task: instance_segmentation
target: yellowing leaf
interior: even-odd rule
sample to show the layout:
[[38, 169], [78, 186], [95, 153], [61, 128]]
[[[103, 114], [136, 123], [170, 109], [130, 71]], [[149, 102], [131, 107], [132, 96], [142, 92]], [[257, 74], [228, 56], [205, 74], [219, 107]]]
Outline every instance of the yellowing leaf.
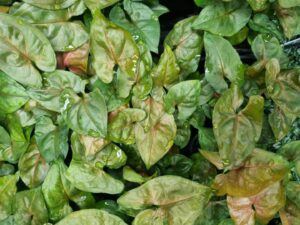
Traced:
[[171, 225], [189, 224], [193, 224], [198, 217], [202, 215], [204, 208], [207, 204], [211, 196], [211, 192], [210, 188], [189, 180], [176, 176], [172, 176], [168, 175], [155, 178], [136, 188], [122, 195], [118, 200], [118, 204], [125, 209], [142, 210], [151, 206], [159, 206], [159, 209], [147, 209], [141, 212], [137, 215], [133, 224], [142, 224], [146, 225], [155, 224], [160, 224], [164, 221]]
[[276, 182], [265, 189], [258, 194], [250, 197], [235, 197], [227, 196], [227, 201], [231, 217], [235, 222], [236, 225], [255, 225], [256, 220], [263, 224], [267, 224], [274, 216], [285, 204], [285, 193], [283, 188], [280, 182]]
[[103, 210], [91, 209], [84, 209], [86, 210], [82, 210], [75, 212], [74, 212], [69, 215], [62, 220], [55, 224], [56, 225], [82, 225], [83, 223], [86, 225], [126, 225], [126, 223], [124, 222], [118, 217], [107, 212]]
[[255, 149], [249, 157], [245, 161], [240, 167], [232, 169], [228, 173], [224, 174], [217, 175], [214, 182], [212, 186], [217, 190], [216, 195], [222, 195], [227, 194], [231, 196], [238, 197], [249, 197], [257, 194], [270, 185], [283, 179], [287, 174], [289, 170], [289, 163], [282, 157], [274, 153], [258, 149]]

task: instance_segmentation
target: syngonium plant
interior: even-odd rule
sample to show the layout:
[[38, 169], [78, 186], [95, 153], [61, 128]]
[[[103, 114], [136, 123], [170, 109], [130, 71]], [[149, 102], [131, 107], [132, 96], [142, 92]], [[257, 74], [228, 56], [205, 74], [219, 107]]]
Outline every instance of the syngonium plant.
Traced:
[[[159, 17], [169, 11], [156, 0], [0, 0], [0, 225], [126, 225], [264, 225], [269, 224], [300, 225], [300, 101], [300, 58], [298, 49], [292, 44], [300, 33], [300, 0], [195, 0], [200, 15], [190, 15], [176, 23], [162, 41]], [[241, 49], [253, 55], [253, 61], [246, 60]], [[178, 1], [178, 8], [188, 2]]]

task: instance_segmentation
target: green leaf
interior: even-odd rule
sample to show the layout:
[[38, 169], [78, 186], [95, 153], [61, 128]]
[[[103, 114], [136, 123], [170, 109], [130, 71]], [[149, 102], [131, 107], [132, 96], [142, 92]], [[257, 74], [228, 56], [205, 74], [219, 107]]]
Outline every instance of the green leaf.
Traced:
[[233, 45], [237, 45], [243, 43], [247, 38], [249, 32], [249, 28], [247, 27], [242, 28], [238, 33], [237, 33], [232, 36], [228, 37], [227, 40]]
[[208, 31], [214, 34], [225, 36], [232, 36], [240, 30], [246, 25], [250, 18], [251, 14], [251, 10], [246, 2], [247, 1], [243, 1], [234, 0], [229, 2], [215, 1], [214, 4], [210, 4], [203, 9], [200, 13], [199, 17], [194, 22], [192, 27], [195, 29]]
[[154, 85], [154, 89], [152, 91], [152, 96], [153, 94], [156, 100], [161, 99], [164, 93], [164, 91], [163, 87], [168, 88], [168, 87], [179, 79], [179, 75], [180, 69], [176, 61], [176, 58], [170, 47], [166, 45], [164, 51], [161, 56], [157, 65], [152, 70], [151, 74], [153, 81]]
[[130, 34], [125, 30], [117, 26], [113, 23], [109, 21], [99, 12], [96, 12], [91, 27], [91, 46], [92, 64], [94, 69], [96, 73], [99, 77], [104, 83], [109, 83], [113, 80], [114, 68], [117, 65], [121, 69], [123, 73], [130, 77], [134, 77], [136, 71], [137, 65], [137, 61], [139, 58], [139, 53], [138, 48]]
[[76, 160], [81, 161], [92, 160], [96, 158], [96, 154], [98, 153], [106, 147], [110, 142], [104, 139], [97, 137], [96, 139], [96, 137], [81, 135], [75, 132], [74, 131], [71, 137], [72, 151], [73, 153], [72, 158]]
[[[200, 107], [198, 106], [196, 110], [192, 115], [189, 121], [189, 122], [192, 126], [193, 127], [197, 129], [199, 129], [199, 128], [204, 126], [205, 120], [206, 115], [205, 114], [204, 110]], [[202, 88], [202, 93], [206, 90]], [[200, 97], [201, 99], [201, 96]]]
[[286, 223], [287, 224], [293, 224], [291, 225], [298, 224], [300, 221], [300, 211], [298, 207], [296, 205], [289, 201], [288, 200], [284, 210], [281, 210], [280, 215], [280, 219]]
[[16, 2], [10, 7], [9, 14], [22, 19], [29, 23], [35, 24], [36, 23], [52, 23], [68, 21], [71, 17], [80, 15], [84, 12], [86, 8], [83, 2], [84, 1], [79, 0], [69, 7], [64, 9], [54, 10], [43, 9], [39, 7], [35, 6], [31, 4]]
[[267, 35], [263, 35], [259, 34], [253, 41], [251, 47], [252, 51], [254, 54], [258, 61], [253, 65], [247, 69], [249, 71], [247, 71], [250, 76], [254, 76], [261, 73], [270, 59], [274, 58], [276, 58], [279, 60], [281, 64], [283, 64], [287, 63], [288, 59], [284, 52], [282, 47], [277, 38], [273, 37], [269, 38]]
[[127, 157], [120, 147], [104, 139], [99, 138], [95, 138], [88, 136], [79, 135], [74, 132], [72, 136], [72, 141], [73, 159], [80, 161], [86, 161], [96, 167], [100, 169], [107, 167], [111, 169], [118, 169], [126, 163]]
[[151, 1], [153, 0], [149, 0], [148, 3], [151, 7], [151, 8], [156, 15], [158, 17], [169, 12], [169, 9], [166, 7], [158, 3], [160, 2], [156, 0]]
[[165, 46], [164, 52], [163, 53], [160, 58], [157, 66], [153, 69], [152, 73], [152, 77], [156, 86], [167, 87], [177, 81], [179, 77], [178, 77], [180, 69], [179, 68], [177, 64], [176, 59], [174, 54], [169, 46]]
[[40, 117], [37, 122], [35, 128], [35, 138], [40, 152], [44, 159], [48, 162], [54, 161], [60, 157], [65, 158], [68, 152], [68, 128], [62, 123], [59, 124], [59, 126], [55, 126], [50, 118], [43, 116], [45, 117]]
[[6, 118], [7, 125], [7, 129], [9, 132], [10, 136], [10, 141], [9, 139], [6, 135], [8, 133], [2, 131], [2, 132], [4, 136], [1, 136], [3, 141], [3, 145], [1, 149], [0, 156], [0, 160], [8, 161], [8, 162], [12, 163], [16, 163], [19, 159], [24, 153], [26, 151], [29, 144], [30, 136], [32, 129], [33, 128], [29, 127], [23, 129], [18, 118], [13, 114], [9, 114]]
[[116, 201], [112, 200], [101, 200], [96, 203], [95, 208], [105, 211], [113, 215], [120, 217], [122, 219], [126, 222], [132, 221], [130, 220], [132, 219], [123, 212], [121, 210]]
[[118, 143], [131, 144], [135, 143], [135, 137], [134, 128], [136, 123], [143, 120], [146, 116], [146, 114], [143, 110], [131, 108], [128, 108], [121, 111], [117, 112], [117, 114], [112, 116], [109, 118], [108, 131], [108, 138], [113, 141]]
[[48, 212], [45, 203], [41, 188], [36, 188], [34, 189], [22, 191], [17, 193], [16, 196], [14, 203], [14, 207], [13, 224], [16, 225], [37, 225], [46, 223], [48, 220]]
[[230, 219], [225, 219], [221, 221], [218, 225], [235, 225], [234, 222]]
[[275, 142], [274, 134], [273, 133], [268, 119], [268, 115], [264, 114], [263, 119], [263, 128], [262, 126], [261, 136], [259, 140], [256, 145], [256, 147], [263, 149], [266, 149]]
[[40, 8], [54, 10], [58, 10], [70, 7], [73, 4], [78, 0], [22, 0], [25, 2], [32, 5], [36, 6]]
[[57, 112], [61, 112], [60, 101], [60, 96], [62, 92], [62, 90], [54, 88], [49, 88], [45, 89], [29, 89], [28, 92], [29, 97], [34, 100], [40, 105], [46, 109], [52, 111]]
[[214, 95], [216, 94], [214, 89], [210, 84], [205, 77], [201, 80], [201, 91], [200, 95], [199, 104], [200, 106], [204, 105], [210, 101], [215, 97]]
[[135, 135], [137, 148], [147, 168], [149, 168], [153, 165], [165, 155], [169, 150], [172, 146], [176, 135], [176, 126], [173, 115], [170, 115], [165, 112], [162, 104], [156, 101], [152, 98], [148, 98], [148, 99], [140, 103], [140, 108], [144, 110], [147, 114], [147, 118], [143, 121], [136, 124], [135, 131]]
[[99, 89], [105, 99], [105, 100], [107, 107], [108, 112], [111, 112], [117, 109], [121, 106], [126, 104], [129, 100], [129, 98], [123, 98], [117, 95], [117, 88], [114, 82], [110, 83], [112, 84], [107, 84], [103, 82], [99, 79], [97, 79], [92, 85], [92, 89]]
[[247, 0], [247, 1], [251, 7], [254, 11], [262, 11], [266, 9], [269, 5], [269, 1], [267, 0]]
[[19, 161], [18, 165], [20, 173], [20, 177], [23, 182], [30, 188], [33, 188], [39, 186], [44, 180], [48, 172], [50, 166], [48, 164], [42, 156], [39, 151], [36, 144], [32, 143], [28, 148], [28, 149], [22, 156]]
[[[26, 86], [35, 87], [42, 87], [42, 81], [38, 68], [43, 71], [53, 71], [56, 67], [56, 61], [55, 54], [47, 38], [37, 29], [21, 20], [9, 15], [0, 13], [0, 26], [2, 30], [0, 37], [0, 69], [14, 79]], [[21, 38], [9, 38], [13, 36], [18, 36]]]
[[257, 194], [272, 184], [283, 179], [287, 174], [289, 170], [289, 164], [283, 157], [271, 152], [266, 151], [258, 149], [255, 149], [249, 157], [247, 158], [242, 166], [236, 169], [234, 169], [225, 174], [221, 174], [216, 176], [215, 180], [212, 187], [217, 190], [216, 195], [222, 195], [227, 194], [234, 197], [249, 197]]
[[[300, 199], [298, 194], [300, 190], [300, 186], [298, 182], [293, 181], [289, 181], [286, 186], [286, 193], [288, 200], [294, 204], [298, 210], [298, 217], [299, 215], [300, 203]], [[292, 222], [291, 224], [293, 224]], [[299, 220], [299, 217], [298, 218]]]
[[6, 159], [5, 158], [5, 152], [10, 151], [11, 149], [11, 139], [7, 131], [1, 126], [0, 127], [0, 138], [1, 136], [0, 141], [0, 160]]
[[187, 177], [187, 176], [189, 172], [192, 167], [193, 163], [191, 159], [183, 155], [179, 154], [173, 154], [175, 155], [168, 154], [170, 155], [167, 155], [162, 159], [158, 162], [159, 170], [162, 174], [167, 175], [175, 175], [183, 177]]
[[290, 130], [291, 126], [293, 122], [296, 118], [295, 114], [290, 113], [288, 112], [284, 112], [280, 107], [276, 106], [275, 106], [274, 110], [269, 114], [268, 120], [271, 128], [276, 139], [277, 140], [279, 140], [286, 136]]
[[16, 184], [19, 178], [20, 177], [16, 174], [17, 175], [1, 176], [0, 177], [0, 200], [1, 198], [0, 207], [0, 221], [4, 220], [5, 219], [10, 216], [13, 212], [13, 210], [14, 198], [17, 191], [17, 187]]
[[180, 146], [178, 147], [183, 148], [188, 145], [191, 136], [191, 132], [190, 123], [189, 125], [188, 121], [182, 121], [176, 120], [177, 131], [176, 132], [176, 137], [174, 141], [175, 145]]
[[206, 208], [204, 213], [202, 217], [198, 218], [197, 221], [195, 225], [214, 225], [218, 224], [225, 219], [229, 217], [229, 214], [226, 202], [226, 200], [221, 200], [223, 201], [210, 201]]
[[29, 89], [28, 92], [29, 96], [36, 101], [42, 106], [51, 111], [57, 112], [61, 112], [68, 105], [64, 105], [61, 108], [60, 101], [61, 96], [64, 90], [70, 88], [76, 93], [84, 92], [84, 89], [87, 82], [74, 74], [70, 72], [61, 70], [56, 70], [50, 73], [44, 73], [45, 88], [41, 89]]
[[267, 64], [266, 82], [267, 90], [268, 94], [272, 99], [284, 112], [288, 112], [294, 114], [299, 115], [300, 111], [300, 101], [297, 97], [299, 93], [300, 89], [299, 79], [299, 69], [281, 70], [279, 66], [278, 61], [279, 60], [273, 59]]
[[143, 176], [135, 171], [130, 167], [128, 166], [124, 166], [123, 169], [123, 179], [127, 181], [140, 184], [144, 183], [149, 180], [150, 180], [155, 177], [156, 177], [156, 173], [155, 173], [151, 176]]
[[290, 8], [300, 6], [300, 0], [279, 0], [278, 2], [281, 7], [286, 8]]
[[172, 115], [175, 111], [175, 106], [178, 111], [178, 119], [181, 120], [185, 120], [187, 119], [196, 111], [199, 100], [201, 85], [199, 80], [190, 80], [188, 81], [183, 81], [177, 84], [176, 84], [169, 89], [167, 94], [164, 99], [165, 110]]
[[102, 167], [117, 168], [125, 164], [127, 158], [120, 148], [113, 144], [107, 145], [104, 139], [97, 139], [92, 137], [82, 136], [78, 135], [80, 134], [73, 133], [71, 140], [72, 142], [72, 149], [73, 155], [71, 163], [66, 173], [67, 178], [74, 186], [80, 190], [90, 192], [99, 193], [103, 193], [116, 194], [122, 192], [124, 186], [122, 182], [114, 178], [104, 171]]
[[276, 182], [265, 189], [258, 194], [254, 196], [248, 197], [235, 197], [227, 196], [227, 201], [231, 217], [237, 225], [244, 225], [247, 220], [247, 224], [251, 224], [256, 225], [255, 221], [258, 221], [266, 225], [285, 204], [285, 194], [284, 189], [280, 183]]
[[4, 113], [10, 113], [14, 112], [23, 106], [28, 100], [29, 99], [25, 89], [15, 81], [8, 76], [4, 73], [0, 71], [0, 111]]
[[174, 27], [167, 36], [164, 41], [164, 44], [170, 46], [173, 50], [177, 60], [177, 62], [181, 70], [180, 74], [186, 75], [190, 74], [196, 71], [198, 67], [200, 59], [203, 46], [203, 37], [201, 33], [193, 30], [192, 25], [196, 18], [196, 16], [193, 16], [180, 21], [174, 25]]
[[100, 10], [110, 6], [118, 2], [120, 0], [84, 0], [85, 5], [93, 12], [97, 11], [95, 10]]
[[97, 155], [93, 161], [94, 161], [96, 166], [99, 168], [107, 167], [108, 168], [113, 169], [117, 169], [125, 165], [126, 163], [127, 157], [125, 153], [116, 145], [111, 143], [112, 144], [109, 144], [100, 151]]
[[251, 29], [260, 33], [265, 34], [271, 34], [279, 40], [283, 42], [284, 36], [279, 28], [266, 14], [258, 13], [259, 14], [255, 14], [248, 24]]
[[216, 168], [201, 155], [198, 153], [194, 153], [191, 157], [193, 164], [191, 169], [189, 172], [190, 179], [191, 179], [205, 185], [210, 185], [212, 182], [217, 173], [217, 172]]
[[160, 28], [158, 18], [158, 16], [150, 7], [143, 3], [130, 0], [125, 0], [123, 4], [124, 4], [124, 10], [118, 5], [113, 8], [110, 12], [109, 16], [112, 21], [130, 32], [135, 40], [145, 42], [148, 47], [152, 51], [156, 53], [158, 52], [158, 46], [160, 38]]
[[[299, 139], [300, 131], [300, 50], [298, 46], [300, 31], [300, 0], [222, 0], [162, 1], [171, 9], [169, 16], [161, 16], [169, 10], [157, 0], [0, 0], [0, 225], [126, 225], [264, 225], [269, 224], [300, 225], [300, 143]], [[198, 8], [192, 7], [194, 1]]]
[[225, 167], [227, 168], [231, 168], [235, 166], [239, 166], [254, 149], [255, 147], [255, 143], [259, 140], [262, 128], [263, 119], [264, 99], [260, 96], [251, 96], [248, 103], [244, 109], [240, 110], [244, 100], [241, 92], [237, 86], [233, 85], [230, 89], [225, 92], [219, 99], [216, 104], [213, 113], [213, 120], [214, 132], [219, 148], [219, 153]]
[[232, 82], [242, 86], [244, 79], [244, 67], [237, 52], [228, 41], [221, 37], [216, 35], [211, 34], [206, 32], [204, 36], [204, 44], [206, 52], [205, 71], [205, 75], [206, 79], [209, 83], [217, 92], [221, 93], [228, 88], [228, 84], [226, 83], [225, 78], [229, 79]]
[[75, 188], [67, 179], [65, 175], [67, 168], [66, 166], [61, 163], [60, 164], [60, 178], [63, 185], [64, 189], [59, 191], [64, 191], [66, 196], [72, 201], [81, 209], [86, 208], [90, 208], [94, 206], [95, 202], [95, 200], [92, 194], [91, 193], [83, 192]]
[[65, 22], [53, 23], [35, 24], [35, 25], [39, 30], [43, 32], [50, 42], [52, 46], [55, 51], [64, 52], [75, 50], [77, 48], [81, 46], [89, 40], [89, 36], [81, 22], [75, 21], [77, 22]]
[[145, 99], [151, 91], [153, 83], [150, 72], [152, 67], [152, 57], [150, 52], [148, 48], [145, 44], [139, 43], [138, 44], [138, 45], [140, 53], [140, 57], [138, 61], [138, 64], [136, 72], [135, 81], [136, 82], [132, 90], [133, 95], [141, 99]]
[[297, 68], [288, 70], [280, 70], [279, 63], [277, 59], [273, 59], [269, 61], [266, 67], [266, 77], [265, 75], [267, 92], [268, 94], [278, 107], [274, 110], [269, 119], [270, 123], [276, 138], [280, 139], [287, 134], [292, 123], [300, 113], [300, 102], [297, 97], [300, 90], [300, 85], [298, 79], [298, 75], [299, 71]]
[[57, 221], [61, 219], [66, 216], [73, 211], [69, 204], [69, 200], [73, 201], [81, 208], [91, 207], [95, 204], [93, 197], [90, 193], [85, 193], [80, 191], [72, 186], [70, 182], [65, 178], [65, 174], [67, 167], [62, 161], [58, 160], [51, 167], [43, 184], [42, 185], [42, 189], [46, 204], [49, 211], [49, 217], [51, 221]]
[[3, 5], [8, 5], [12, 4], [13, 0], [1, 0], [0, 4]]
[[[125, 209], [143, 210], [135, 218], [133, 224], [161, 224], [166, 223], [174, 225], [185, 224], [193, 224], [197, 218], [203, 214], [204, 208], [207, 204], [211, 196], [211, 192], [210, 188], [189, 180], [176, 176], [167, 175], [152, 179], [139, 187], [131, 190], [122, 195], [117, 201], [120, 206]], [[145, 209], [151, 206], [157, 206], [160, 208], [154, 209]]]
[[74, 186], [80, 190], [90, 192], [96, 193], [100, 193], [117, 194], [123, 191], [124, 186], [122, 182], [114, 178], [105, 172], [100, 168], [98, 168], [85, 162], [72, 160], [72, 161], [66, 173], [67, 178]]
[[99, 90], [95, 90], [88, 94], [84, 94], [82, 98], [73, 103], [67, 94], [65, 95], [63, 111], [63, 114], [68, 127], [81, 134], [83, 134], [98, 137], [105, 137], [107, 132], [107, 109], [105, 101], [103, 96]]
[[300, 176], [300, 150], [299, 152], [300, 145], [300, 141], [291, 141], [280, 148], [277, 152], [277, 153], [281, 155], [291, 162], [298, 176]]
[[295, 36], [300, 34], [300, 25], [298, 22], [300, 18], [300, 9], [299, 7], [289, 8], [284, 9], [286, 8], [277, 7], [276, 12], [276, 14], [279, 20], [284, 32], [285, 36], [289, 39], [290, 39]]
[[292, 202], [300, 209], [300, 198], [298, 194], [300, 190], [300, 186], [298, 182], [293, 181], [289, 181], [287, 184], [285, 189], [286, 191], [287, 198]]
[[78, 76], [70, 72], [61, 70], [56, 70], [53, 72], [49, 73], [45, 73], [43, 74], [46, 85], [45, 83], [45, 86], [61, 90], [67, 89], [65, 88], [70, 88], [77, 93], [84, 92], [85, 86], [87, 82], [87, 81], [82, 79]]
[[6, 176], [11, 175], [15, 173], [15, 167], [12, 165], [8, 163], [5, 163], [1, 162], [0, 165], [0, 176], [3, 177], [1, 176]]
[[42, 185], [42, 190], [44, 197], [49, 213], [49, 219], [53, 221], [57, 221], [61, 219], [66, 216], [73, 211], [69, 204], [69, 201], [64, 190], [64, 186], [62, 180], [63, 173], [65, 172], [66, 168], [66, 166], [60, 161], [56, 161], [51, 167]]
[[218, 147], [216, 139], [213, 132], [213, 129], [209, 128], [201, 127], [198, 130], [198, 141], [202, 149], [208, 150], [210, 151], [214, 151], [218, 150]]
[[219, 153], [214, 151], [200, 150], [201, 155], [217, 168], [219, 170], [223, 170], [224, 168], [224, 166], [219, 154]]
[[[131, 0], [124, 0], [124, 8], [126, 12], [129, 16], [132, 23], [135, 27], [137, 35], [142, 35], [144, 36], [140, 39], [145, 39], [145, 41], [150, 50], [156, 53], [158, 52], [158, 48], [160, 37], [160, 28], [159, 24], [158, 17], [155, 12], [151, 10], [148, 6], [144, 4], [139, 2], [135, 2]], [[136, 38], [137, 40], [140, 38]]]
[[169, 223], [166, 218], [167, 216], [168, 215], [164, 215], [164, 211], [160, 209], [155, 210], [153, 209], [146, 209], [138, 214], [132, 224], [135, 225], [139, 225], [137, 224], [144, 225], [148, 225], [149, 223], [153, 223], [151, 224], [156, 225], [163, 224], [167, 222]]
[[75, 212], [72, 213], [59, 222], [54, 225], [82, 225], [83, 222], [86, 225], [126, 225], [126, 224], [122, 219], [103, 210], [93, 209], [85, 209], [87, 210], [82, 210]]
[[134, 85], [135, 81], [131, 78], [129, 78], [119, 69], [118, 68], [116, 75], [117, 73], [116, 80], [116, 86], [117, 90], [116, 91], [118, 96], [122, 98], [125, 98], [129, 96], [133, 85]]
[[300, 150], [299, 152], [300, 146], [300, 141], [292, 141], [282, 146], [277, 152], [279, 154], [283, 156], [288, 160], [291, 161], [295, 161], [300, 160]]
[[199, 7], [203, 7], [211, 2], [211, 0], [194, 0], [194, 3]]

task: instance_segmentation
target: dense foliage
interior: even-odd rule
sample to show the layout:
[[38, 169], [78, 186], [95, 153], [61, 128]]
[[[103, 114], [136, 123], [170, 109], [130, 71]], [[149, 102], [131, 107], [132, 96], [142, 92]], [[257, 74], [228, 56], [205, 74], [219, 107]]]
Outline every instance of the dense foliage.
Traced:
[[300, 0], [194, 0], [200, 15], [189, 15], [175, 24], [165, 37], [161, 33], [160, 18], [168, 14], [168, 9], [156, 0], [0, 0], [0, 225], [180, 225], [262, 225], [267, 224], [300, 225], [300, 52], [298, 36], [300, 32]]

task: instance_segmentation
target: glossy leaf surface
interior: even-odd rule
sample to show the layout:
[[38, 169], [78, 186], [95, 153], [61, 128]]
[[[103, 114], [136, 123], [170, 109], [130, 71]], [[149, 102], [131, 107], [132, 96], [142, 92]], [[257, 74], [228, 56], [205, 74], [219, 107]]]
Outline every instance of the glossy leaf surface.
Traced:
[[[222, 195], [227, 194], [231, 196], [242, 197], [248, 197], [257, 194], [270, 185], [274, 183], [283, 179], [288, 172], [288, 162], [282, 157], [273, 153], [258, 149], [255, 149], [250, 156], [249, 156], [241, 167], [232, 170], [226, 174], [221, 174], [216, 177], [213, 186], [217, 191], [217, 195]], [[261, 168], [265, 168], [262, 171]]]
[[242, 63], [237, 53], [230, 43], [222, 37], [215, 35], [206, 32], [204, 36], [204, 44], [207, 56], [205, 63], [205, 76], [207, 80], [210, 84], [217, 92], [221, 93], [229, 87], [225, 80], [225, 77], [232, 82], [238, 84], [240, 87], [244, 81], [244, 68]]
[[[210, 198], [211, 192], [209, 188], [194, 182], [175, 176], [163, 176], [161, 177], [155, 178], [147, 182], [141, 186], [126, 193], [118, 199], [118, 203], [124, 208], [137, 210], [145, 209], [137, 215], [133, 223], [134, 224], [150, 224], [154, 222], [154, 224], [161, 224], [164, 220], [171, 224], [180, 224], [184, 223], [191, 224], [203, 213], [203, 209]], [[145, 208], [153, 205], [159, 206], [159, 209], [146, 209]]]
[[91, 38], [91, 53], [93, 57], [92, 62], [94, 68], [96, 73], [100, 78], [103, 82], [107, 83], [111, 82], [113, 78], [114, 70], [115, 65], [118, 65], [121, 70], [129, 77], [133, 77], [136, 69], [137, 60], [139, 59], [139, 52], [137, 47], [133, 39], [129, 33], [125, 30], [117, 26], [113, 23], [109, 21], [101, 14], [97, 13], [94, 17], [91, 28], [92, 35]]
[[218, 35], [227, 36], [231, 36], [236, 33], [242, 28], [244, 27], [250, 18], [251, 14], [251, 11], [247, 3], [244, 1], [233, 0], [228, 2], [217, 1], [212, 4], [210, 4], [203, 9], [198, 17], [193, 24], [193, 28], [201, 30], [205, 30]]
[[248, 103], [241, 111], [240, 108], [243, 103], [244, 99], [241, 92], [237, 86], [235, 85], [225, 92], [221, 98], [220, 97], [216, 104], [213, 113], [213, 118], [214, 132], [219, 148], [219, 153], [225, 167], [227, 168], [231, 168], [235, 166], [239, 166], [251, 152], [255, 149], [255, 144], [259, 139], [262, 127], [263, 115], [264, 99], [260, 96], [251, 96]]
[[140, 107], [145, 110], [148, 116], [145, 120], [137, 124], [135, 128], [135, 134], [137, 147], [140, 154], [144, 162], [148, 168], [154, 164], [166, 154], [171, 147], [174, 141], [176, 133], [176, 125], [173, 116], [166, 113], [162, 104], [158, 102], [151, 98], [149, 98], [145, 101], [141, 102]]

